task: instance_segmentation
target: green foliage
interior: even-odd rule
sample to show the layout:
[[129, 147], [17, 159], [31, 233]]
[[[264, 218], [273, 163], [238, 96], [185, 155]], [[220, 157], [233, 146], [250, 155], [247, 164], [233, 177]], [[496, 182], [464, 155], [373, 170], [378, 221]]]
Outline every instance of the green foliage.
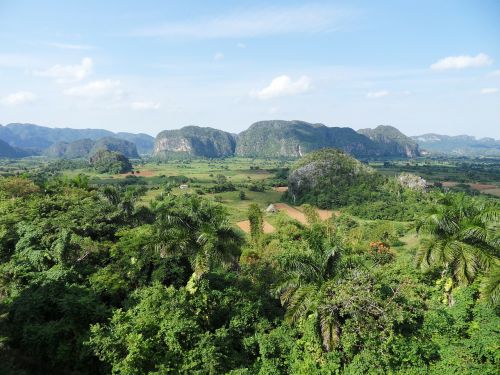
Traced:
[[449, 275], [457, 284], [470, 284], [479, 276], [486, 272], [488, 276], [484, 290], [485, 297], [494, 302], [498, 302], [498, 250], [500, 246], [500, 239], [498, 233], [500, 214], [499, 206], [488, 202], [475, 200], [462, 194], [439, 194], [435, 202], [417, 222], [416, 226], [418, 231], [429, 236], [423, 240], [418, 256], [417, 261], [423, 270], [433, 267], [443, 267], [443, 273]]
[[122, 154], [114, 151], [98, 150], [90, 157], [90, 163], [93, 168], [99, 173], [105, 173], [114, 174], [130, 172], [132, 170], [132, 166], [129, 160]]
[[253, 241], [257, 241], [263, 233], [263, 215], [261, 210], [257, 204], [250, 204], [248, 211], [248, 218], [250, 225], [250, 234]]
[[[498, 348], [500, 317], [498, 311], [498, 209], [495, 201], [450, 194], [441, 196], [431, 193], [423, 197], [386, 181], [383, 188], [393, 197], [405, 196], [400, 202], [414, 202], [406, 208], [413, 214], [429, 209], [416, 223], [421, 238], [416, 238], [413, 223], [357, 218], [345, 212], [323, 222], [312, 204], [301, 207], [308, 221], [304, 225], [282, 213], [267, 217], [276, 231], [264, 235], [262, 206], [235, 200], [248, 209], [252, 237], [247, 242], [230, 223], [227, 209], [212, 199], [175, 191], [157, 196], [148, 203], [143, 199], [149, 188], [138, 184], [97, 183], [83, 174], [73, 173], [71, 177], [56, 176], [0, 178], [0, 373], [13, 374], [289, 374], [460, 373], [497, 374], [500, 363]], [[166, 182], [177, 185], [189, 177], [177, 175], [171, 178], [157, 177], [157, 190]], [[426, 272], [414, 266], [414, 257], [421, 260]], [[215, 177], [222, 186], [230, 181], [222, 175]], [[428, 243], [450, 245], [426, 247]]]

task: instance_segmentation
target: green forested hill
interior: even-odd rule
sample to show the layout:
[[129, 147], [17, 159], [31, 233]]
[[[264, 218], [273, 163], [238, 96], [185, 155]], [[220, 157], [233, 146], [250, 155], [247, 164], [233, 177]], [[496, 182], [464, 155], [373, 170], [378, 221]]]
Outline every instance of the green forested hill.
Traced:
[[126, 140], [109, 137], [105, 137], [97, 140], [85, 139], [79, 140], [72, 142], [58, 142], [48, 148], [44, 153], [46, 155], [52, 157], [71, 159], [76, 158], [87, 158], [99, 150], [104, 150], [118, 152], [129, 158], [135, 158], [139, 157], [135, 144]]
[[358, 133], [363, 134], [378, 144], [383, 148], [386, 155], [400, 155], [408, 157], [415, 157], [420, 155], [419, 146], [412, 138], [408, 137], [394, 127], [385, 125], [380, 125], [373, 129], [367, 128], [358, 130]]
[[208, 127], [187, 126], [180, 129], [162, 131], [157, 135], [154, 150], [154, 155], [159, 158], [164, 158], [173, 155], [179, 156], [180, 155], [206, 157], [210, 157], [214, 158], [230, 156], [234, 155], [236, 142], [234, 136], [230, 133]]
[[357, 133], [352, 128], [329, 128], [322, 124], [313, 124], [301, 121], [291, 121], [276, 120], [272, 121], [263, 121], [252, 124], [249, 129], [239, 134], [235, 153], [239, 156], [256, 157], [298, 157], [314, 150], [326, 147], [336, 147], [358, 156], [374, 156], [380, 153], [378, 146], [368, 138]]

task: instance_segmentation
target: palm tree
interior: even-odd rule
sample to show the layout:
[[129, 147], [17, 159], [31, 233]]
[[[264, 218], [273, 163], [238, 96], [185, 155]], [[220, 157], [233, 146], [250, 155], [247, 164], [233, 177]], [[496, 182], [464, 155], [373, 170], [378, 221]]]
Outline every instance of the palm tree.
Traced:
[[489, 271], [498, 260], [500, 244], [500, 239], [498, 235], [500, 212], [497, 205], [473, 199], [461, 194], [446, 193], [438, 196], [435, 203], [422, 217], [418, 219], [416, 225], [417, 233], [422, 233], [427, 235], [421, 242], [421, 246], [417, 255], [417, 263], [423, 270], [433, 267], [442, 267], [444, 275], [449, 273], [454, 283], [463, 284], [470, 284], [480, 275]]
[[231, 227], [226, 212], [222, 206], [208, 200], [191, 195], [165, 197], [164, 201], [156, 202], [152, 208], [156, 214], [156, 220], [153, 227], [154, 231], [153, 245], [155, 249], [162, 257], [177, 254], [187, 257], [192, 265], [194, 279], [197, 280], [218, 265], [227, 266], [234, 265], [239, 253], [239, 246], [244, 239]]
[[[344, 248], [336, 237], [325, 235], [325, 229], [320, 225], [316, 225], [311, 228], [304, 230], [304, 238], [299, 246], [292, 246], [288, 250], [284, 244], [285, 249], [277, 258], [279, 269], [281, 273], [281, 280], [274, 289], [274, 293], [280, 298], [281, 303], [286, 309], [285, 317], [290, 323], [294, 324], [303, 319], [311, 316], [315, 319], [324, 349], [328, 351], [334, 348], [339, 339], [340, 333], [339, 318], [328, 309], [324, 308], [328, 297], [325, 293], [325, 287], [328, 281], [338, 276], [342, 271], [353, 267], [359, 263], [355, 257], [350, 256], [348, 249]], [[317, 241], [320, 236], [322, 241]]]

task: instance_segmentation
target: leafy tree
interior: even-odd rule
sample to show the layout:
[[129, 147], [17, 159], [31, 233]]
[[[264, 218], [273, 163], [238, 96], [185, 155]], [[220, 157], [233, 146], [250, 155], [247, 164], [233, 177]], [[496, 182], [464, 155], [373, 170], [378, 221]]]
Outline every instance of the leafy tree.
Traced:
[[183, 195], [174, 197], [169, 196], [154, 205], [153, 210], [157, 216], [153, 228], [154, 247], [160, 256], [164, 257], [177, 254], [187, 258], [191, 264], [194, 272], [193, 276], [197, 279], [218, 265], [229, 266], [234, 265], [239, 253], [239, 249], [242, 239], [229, 223], [225, 209], [220, 205], [194, 195]]
[[263, 233], [263, 216], [261, 210], [257, 204], [254, 203], [249, 206], [248, 213], [248, 217], [250, 225], [250, 231], [251, 237], [253, 241], [257, 241]]
[[[435, 204], [431, 205], [427, 213], [417, 221], [417, 230], [421, 233], [429, 234], [429, 237], [422, 240], [422, 244], [417, 259], [418, 264], [424, 269], [434, 266], [441, 267], [444, 275], [450, 275], [453, 281], [459, 284], [468, 284], [474, 281], [476, 277], [489, 270], [495, 272], [498, 265], [498, 250], [500, 246], [500, 238], [498, 232], [500, 213], [498, 206], [468, 198], [463, 194], [448, 194], [439, 195]], [[497, 284], [491, 284], [485, 289], [487, 297], [495, 299]], [[449, 303], [453, 303], [450, 293]], [[491, 281], [495, 281], [492, 276]]]

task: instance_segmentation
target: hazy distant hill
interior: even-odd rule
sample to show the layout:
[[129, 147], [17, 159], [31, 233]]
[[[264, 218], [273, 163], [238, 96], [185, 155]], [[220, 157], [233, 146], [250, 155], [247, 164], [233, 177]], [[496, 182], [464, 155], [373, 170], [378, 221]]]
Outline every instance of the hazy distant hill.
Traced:
[[380, 125], [373, 129], [367, 128], [358, 130], [358, 133], [366, 136], [375, 142], [379, 144], [379, 146], [383, 148], [385, 154], [390, 155], [403, 155], [407, 157], [415, 157], [420, 155], [418, 144], [411, 138], [405, 135], [396, 128], [391, 126], [384, 125]]
[[152, 154], [154, 148], [155, 138], [147, 134], [142, 133], [136, 134], [123, 132], [119, 132], [114, 135], [115, 138], [119, 138], [131, 142], [135, 144], [140, 155], [141, 154]]
[[10, 145], [6, 142], [0, 139], [0, 157], [9, 158], [17, 158], [21, 157], [28, 156], [31, 154], [28, 151], [17, 148]]
[[237, 143], [236, 154], [240, 156], [259, 157], [298, 157], [315, 150], [327, 147], [333, 147], [341, 149], [355, 156], [362, 157], [382, 155], [384, 152], [377, 143], [349, 128], [329, 127], [322, 124], [313, 124], [301, 121], [292, 121], [274, 120], [254, 123], [249, 129], [239, 134]]
[[136, 134], [120, 132], [116, 134], [110, 131], [102, 129], [83, 129], [61, 128], [52, 128], [31, 124], [26, 124], [12, 123], [4, 126], [0, 125], [0, 139], [8, 143], [12, 146], [40, 151], [44, 150], [58, 142], [72, 142], [86, 139], [95, 140], [106, 137], [120, 138], [135, 143], [140, 153], [152, 153], [154, 142], [154, 138], [146, 134]]
[[87, 139], [83, 139], [72, 142], [58, 142], [46, 149], [44, 152], [45, 156], [71, 159], [76, 158], [86, 158], [101, 150], [116, 152], [118, 152], [129, 158], [135, 158], [139, 157], [136, 146], [134, 143], [121, 139], [110, 137], [105, 137], [97, 140]]
[[419, 144], [421, 148], [426, 150], [434, 154], [450, 154], [458, 156], [500, 156], [500, 140], [496, 140], [492, 138], [488, 138], [476, 139], [475, 137], [466, 135], [453, 136], [441, 135], [432, 133], [410, 137]]
[[155, 157], [163, 158], [171, 156], [194, 156], [216, 158], [221, 157], [225, 157], [234, 155], [236, 143], [235, 137], [230, 133], [208, 127], [191, 126], [187, 126], [180, 129], [174, 130], [166, 130], [161, 132], [157, 135], [154, 150]]

